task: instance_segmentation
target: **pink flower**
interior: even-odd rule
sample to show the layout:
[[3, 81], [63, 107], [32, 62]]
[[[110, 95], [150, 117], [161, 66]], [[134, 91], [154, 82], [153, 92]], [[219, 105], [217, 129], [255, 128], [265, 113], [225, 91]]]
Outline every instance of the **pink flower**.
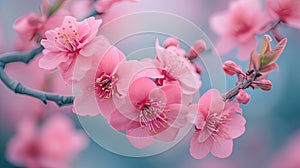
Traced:
[[[139, 75], [144, 76], [152, 76], [151, 71], [147, 71], [148, 74], [143, 74], [142, 71], [148, 68], [149, 63], [145, 63], [134, 60], [128, 61], [125, 60], [125, 56], [120, 50], [113, 46], [106, 46], [106, 47], [102, 45], [103, 48], [97, 47], [98, 50], [96, 54], [100, 57], [99, 64], [95, 66], [87, 72], [85, 76], [77, 83], [74, 86], [79, 88], [82, 92], [81, 94], [77, 95], [75, 99], [73, 111], [80, 115], [87, 115], [94, 116], [98, 114], [102, 114], [107, 120], [109, 120], [111, 113], [115, 110], [114, 99], [118, 97], [123, 97], [127, 95], [128, 88], [132, 80]], [[151, 69], [154, 69], [153, 65]]]
[[[43, 51], [44, 56], [39, 61], [39, 67], [49, 70], [55, 69], [57, 67], [59, 68], [62, 74], [65, 81], [69, 83], [80, 79], [90, 67], [92, 63], [92, 59], [91, 56], [95, 53], [98, 45], [104, 42], [102, 36], [95, 38], [99, 27], [101, 23], [101, 20], [96, 20], [92, 17], [85, 20], [81, 22], [77, 22], [75, 18], [70, 16], [66, 16], [61, 26], [54, 29], [46, 32], [47, 39], [43, 39], [41, 43], [45, 48]], [[74, 79], [73, 74], [75, 65], [75, 61], [80, 69], [75, 72], [80, 74], [75, 74], [78, 79]]]
[[275, 156], [271, 161], [268, 167], [269, 168], [296, 168], [300, 167], [299, 150], [300, 152], [300, 133], [298, 132], [290, 138], [288, 140], [284, 146], [282, 150], [279, 151], [279, 153], [275, 155]]
[[56, 167], [60, 168], [67, 167], [68, 162], [77, 154], [83, 149], [87, 146], [87, 137], [82, 133], [74, 130], [74, 125], [71, 120], [63, 116], [56, 116], [47, 120], [44, 124], [39, 130], [36, 122], [29, 119], [22, 121], [19, 126], [17, 130], [17, 134], [9, 141], [7, 148], [7, 156], [8, 160], [17, 165], [21, 166], [25, 166], [30, 168], [43, 167]]
[[46, 17], [41, 17], [34, 13], [30, 13], [30, 14], [23, 16], [17, 19], [14, 24], [13, 27], [18, 34], [31, 40], [32, 39], [35, 37], [38, 32], [42, 27], [45, 21], [46, 21]]
[[179, 87], [176, 84], [163, 86], [159, 88], [156, 85], [150, 78], [138, 78], [130, 85], [127, 98], [125, 98], [123, 103], [119, 102], [118, 109], [112, 113], [110, 121], [111, 126], [118, 130], [125, 130], [129, 140], [136, 148], [142, 148], [151, 144], [156, 139], [164, 141], [171, 141], [175, 139], [179, 130], [179, 128], [185, 124], [185, 118], [184, 109], [181, 104], [181, 95]]
[[114, 4], [119, 3], [123, 1], [127, 1], [136, 2], [140, 0], [97, 0], [95, 3], [95, 7], [98, 13], [103, 13], [110, 9]]
[[198, 91], [201, 85], [200, 77], [196, 72], [196, 71], [189, 61], [185, 58], [181, 56], [176, 54], [177, 53], [169, 49], [169, 47], [166, 49], [162, 48], [159, 44], [158, 39], [156, 42], [156, 52], [157, 54], [154, 63], [157, 68], [163, 76], [163, 78], [161, 78], [157, 79], [157, 84], [161, 85], [176, 82], [178, 82], [183, 93], [183, 94], [190, 95], [194, 94]]
[[239, 51], [238, 58], [243, 59], [243, 60], [248, 58], [251, 51], [256, 48], [257, 44], [257, 40], [255, 38], [255, 34], [260, 32], [261, 27], [265, 24], [267, 20], [260, 8], [260, 0], [239, 0], [231, 3], [228, 11], [221, 12], [216, 14], [212, 16], [210, 20], [210, 24], [212, 28], [220, 37], [216, 44], [216, 47], [219, 53], [222, 54], [228, 53], [230, 51], [236, 46]]
[[[77, 86], [82, 90], [82, 94], [75, 97], [74, 106], [73, 111], [80, 115], [89, 115], [93, 116], [101, 113], [104, 117], [108, 119], [111, 113], [114, 108], [112, 97], [118, 94], [117, 85], [119, 81], [119, 78], [122, 78], [117, 71], [120, 64], [122, 62], [125, 60], [125, 55], [119, 50], [116, 47], [112, 46], [105, 54], [100, 60], [99, 63], [98, 68], [96, 67], [87, 72], [83, 79], [79, 81]], [[96, 99], [99, 105], [99, 111], [96, 103], [94, 103]], [[99, 56], [101, 53], [99, 51]]]
[[298, 0], [267, 0], [266, 3], [267, 11], [270, 17], [275, 21], [279, 19], [284, 23], [296, 28], [300, 29], [300, 21], [299, 23], [300, 17], [300, 1]]
[[236, 138], [240, 136], [244, 133], [246, 120], [244, 119], [242, 115], [236, 113], [241, 113], [242, 111], [237, 103], [232, 102], [224, 102], [219, 92], [215, 89], [211, 89], [204, 94], [200, 99], [198, 105], [198, 113], [195, 121], [195, 125], [196, 131], [193, 136], [190, 143], [190, 152], [193, 157], [197, 159], [203, 158], [210, 152], [215, 156], [221, 158], [226, 158], [232, 153], [233, 143], [232, 139]]

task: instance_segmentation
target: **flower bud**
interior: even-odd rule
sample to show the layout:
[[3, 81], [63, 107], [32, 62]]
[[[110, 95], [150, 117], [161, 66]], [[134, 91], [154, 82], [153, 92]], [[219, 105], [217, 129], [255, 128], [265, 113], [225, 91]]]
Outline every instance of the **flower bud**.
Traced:
[[263, 90], [267, 91], [271, 90], [272, 86], [272, 82], [270, 80], [262, 79], [258, 81], [253, 81], [252, 84], [253, 84], [257, 87], [261, 88]]
[[197, 58], [199, 54], [205, 51], [206, 49], [206, 45], [205, 41], [201, 40], [197, 40], [194, 44], [190, 49], [189, 55], [187, 55], [191, 58]]
[[171, 38], [167, 38], [164, 43], [164, 48], [167, 48], [171, 46], [175, 46], [177, 49], [179, 46], [179, 41], [175, 38], [169, 37]]
[[229, 75], [231, 76], [235, 74], [240, 74], [244, 75], [244, 73], [242, 71], [241, 67], [236, 64], [235, 62], [231, 61], [226, 61], [225, 63], [224, 61], [223, 68], [224, 72]]
[[238, 95], [237, 93], [236, 98], [238, 102], [238, 103], [243, 104], [247, 104], [248, 103], [250, 99], [250, 95], [242, 89], [240, 89]]

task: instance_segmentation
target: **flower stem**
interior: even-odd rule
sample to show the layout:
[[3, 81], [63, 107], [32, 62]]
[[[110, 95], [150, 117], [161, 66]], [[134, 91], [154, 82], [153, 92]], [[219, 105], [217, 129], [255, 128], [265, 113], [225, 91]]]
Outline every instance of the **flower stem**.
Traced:
[[7, 64], [15, 62], [22, 62], [26, 64], [27, 64], [37, 55], [43, 50], [42, 46], [39, 47], [27, 53], [19, 53], [5, 54], [7, 55], [0, 56], [0, 78], [5, 85], [11, 90], [15, 92], [17, 94], [22, 94], [34, 97], [40, 99], [43, 103], [47, 104], [47, 101], [52, 101], [56, 103], [59, 106], [69, 105], [73, 103], [74, 97], [70, 96], [63, 96], [51, 93], [44, 92], [28, 88], [20, 83], [13, 80], [7, 75], [5, 71], [4, 71]]
[[231, 100], [232, 99], [238, 94], [240, 89], [244, 89], [242, 90], [249, 88], [249, 87], [254, 80], [256, 79], [257, 75], [257, 73], [254, 74], [250, 76], [245, 77], [247, 78], [242, 78], [244, 79], [240, 82], [238, 82], [238, 84], [233, 88], [227, 92], [223, 95], [223, 101], [226, 102], [227, 100]]

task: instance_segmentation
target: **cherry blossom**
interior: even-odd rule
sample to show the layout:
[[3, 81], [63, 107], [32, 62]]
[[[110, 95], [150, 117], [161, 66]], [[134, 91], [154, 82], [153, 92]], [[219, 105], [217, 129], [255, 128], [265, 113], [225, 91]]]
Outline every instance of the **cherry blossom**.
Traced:
[[[97, 51], [97, 45], [103, 43], [103, 38], [99, 36], [95, 38], [99, 27], [101, 23], [101, 20], [97, 20], [93, 17], [88, 18], [81, 22], [77, 22], [75, 18], [70, 16], [66, 16], [61, 26], [54, 29], [46, 32], [46, 37], [48, 38], [42, 40], [41, 43], [45, 48], [43, 51], [44, 57], [41, 58], [39, 62], [39, 66], [45, 69], [50, 70], [54, 69], [58, 67], [60, 70], [64, 79], [67, 83], [71, 83], [74, 80], [79, 80], [91, 66], [92, 60], [91, 56]], [[73, 75], [75, 64], [81, 69], [75, 72], [82, 75], [76, 74], [77, 79], [74, 79]]]
[[9, 141], [7, 151], [7, 156], [8, 160], [17, 165], [21, 166], [25, 166], [30, 168], [43, 167], [68, 167], [68, 162], [77, 154], [83, 149], [87, 146], [87, 139], [85, 135], [81, 132], [74, 130], [74, 125], [70, 119], [64, 116], [59, 115], [49, 118], [43, 125], [41, 129], [37, 128], [38, 126], [36, 122], [30, 119], [26, 119], [22, 121], [18, 127], [16, 135]]
[[200, 99], [198, 105], [198, 110], [195, 122], [195, 126], [196, 130], [191, 140], [190, 145], [190, 152], [193, 157], [197, 159], [204, 158], [208, 153], [212, 153], [215, 156], [221, 158], [226, 158], [232, 153], [233, 143], [232, 139], [234, 139], [240, 136], [244, 133], [245, 129], [245, 125], [246, 121], [241, 114], [242, 111], [238, 104], [231, 101], [229, 102], [224, 102], [223, 99], [218, 91], [214, 89], [211, 89], [204, 94]]
[[160, 78], [156, 80], [157, 84], [161, 85], [176, 82], [178, 82], [180, 86], [182, 92], [187, 95], [191, 95], [197, 92], [201, 85], [200, 77], [193, 68], [193, 67], [187, 59], [178, 55], [173, 51], [169, 49], [169, 47], [166, 49], [162, 48], [159, 44], [158, 39], [156, 42], [156, 54], [157, 52], [156, 58], [154, 62], [154, 64], [159, 70], [163, 78]]
[[267, 11], [269, 15], [272, 19], [274, 21], [280, 20], [282, 22], [296, 28], [300, 29], [300, 21], [299, 23], [300, 17], [300, 1], [298, 0], [266, 0], [266, 5]]
[[263, 13], [260, 8], [261, 8], [260, 1], [258, 0], [236, 0], [238, 1], [231, 2], [228, 10], [212, 15], [210, 19], [210, 24], [212, 29], [220, 36], [216, 44], [217, 51], [221, 54], [225, 54], [231, 51], [235, 47], [239, 49], [238, 58], [244, 60], [248, 58], [252, 50], [256, 48], [257, 44], [257, 41], [255, 37], [255, 33], [260, 33], [261, 27], [268, 21], [266, 16]]
[[[146, 62], [141, 62], [136, 60], [126, 61], [125, 56], [119, 49], [110, 45], [108, 41], [106, 44], [107, 46], [102, 45], [102, 48], [98, 47], [98, 50], [96, 54], [100, 57], [98, 61], [98, 65], [92, 67], [84, 76], [75, 86], [82, 90], [82, 93], [76, 96], [73, 111], [80, 115], [87, 115], [94, 116], [100, 113], [105, 119], [109, 120], [111, 114], [115, 108], [114, 98], [126, 97], [130, 83], [135, 78], [143, 76], [148, 77], [153, 77], [157, 76], [158, 72], [153, 65]], [[142, 72], [146, 70], [146, 74]]]
[[154, 139], [165, 141], [171, 141], [175, 139], [179, 130], [185, 123], [185, 115], [184, 108], [181, 104], [181, 94], [178, 85], [166, 85], [159, 88], [150, 78], [138, 78], [130, 85], [127, 98], [126, 96], [124, 103], [120, 104], [117, 110], [113, 112], [110, 121], [111, 126], [118, 130], [125, 130], [129, 140], [135, 147], [140, 148], [146, 147], [153, 143]]

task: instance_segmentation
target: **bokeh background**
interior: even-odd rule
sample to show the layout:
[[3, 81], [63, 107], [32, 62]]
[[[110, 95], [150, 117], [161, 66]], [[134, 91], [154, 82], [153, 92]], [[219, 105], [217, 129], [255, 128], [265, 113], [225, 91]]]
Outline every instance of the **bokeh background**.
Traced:
[[[279, 72], [273, 71], [268, 78], [273, 82], [273, 90], [266, 92], [259, 90], [248, 90], [251, 95], [251, 100], [249, 104], [242, 106], [247, 121], [245, 134], [234, 141], [234, 150], [232, 155], [226, 159], [217, 159], [210, 155], [200, 161], [192, 158], [189, 153], [189, 141], [192, 135], [193, 130], [176, 146], [165, 152], [154, 156], [139, 158], [121, 156], [110, 152], [102, 148], [91, 140], [88, 148], [81, 152], [72, 162], [70, 167], [78, 168], [87, 167], [91, 168], [106, 167], [114, 168], [115, 167], [130, 168], [134, 167], [155, 168], [167, 167], [182, 168], [186, 167], [193, 168], [264, 168], [268, 166], [280, 152], [286, 148], [290, 141], [296, 134], [300, 134], [300, 112], [299, 108], [300, 98], [300, 70], [299, 66], [300, 60], [300, 30], [299, 30], [282, 25], [279, 30], [288, 38], [288, 44], [284, 52], [278, 61], [279, 67]], [[211, 30], [208, 22], [210, 16], [214, 13], [227, 9], [230, 0], [141, 0], [140, 2], [134, 3], [122, 3], [117, 5], [112, 8], [104, 19], [107, 21], [118, 16], [143, 11], [159, 11], [172, 13], [183, 17], [191, 21], [204, 31], [211, 41], [215, 42], [217, 38], [216, 34]], [[53, 113], [63, 113], [73, 119], [78, 129], [82, 129], [76, 115], [72, 114], [71, 107], [66, 107], [61, 109], [57, 108], [54, 104], [44, 105], [37, 100], [20, 95], [16, 95], [0, 83], [0, 167], [9, 168], [14, 166], [8, 162], [5, 156], [6, 146], [9, 139], [14, 135], [16, 126], [22, 118], [30, 113], [46, 115], [50, 115]], [[32, 11], [39, 12], [40, 0], [0, 0], [0, 53], [6, 52], [14, 50], [13, 45], [16, 34], [12, 28], [15, 19]], [[59, 78], [55, 73], [41, 72], [42, 73], [48, 73], [46, 78], [42, 75], [34, 75], [39, 71], [36, 62], [32, 62], [29, 67], [21, 64], [7, 66], [7, 71], [13, 78], [26, 84], [34, 88], [41, 89], [41, 85], [54, 92], [70, 94], [70, 89], [62, 83], [58, 86], [51, 86], [47, 81], [51, 78]], [[242, 65], [245, 70], [248, 64], [247, 61], [239, 61], [235, 56], [238, 51], [234, 51], [221, 57], [222, 61], [231, 59]], [[203, 83], [200, 93], [205, 92], [210, 86], [210, 80], [204, 68], [204, 73], [201, 78]], [[235, 77], [227, 77], [227, 87], [234, 86], [235, 81]], [[145, 43], [150, 43], [154, 44], [154, 34], [149, 39], [143, 39]], [[258, 35], [261, 43], [263, 35]], [[136, 40], [141, 40], [141, 38], [136, 38]], [[300, 156], [300, 150], [297, 154]]]

